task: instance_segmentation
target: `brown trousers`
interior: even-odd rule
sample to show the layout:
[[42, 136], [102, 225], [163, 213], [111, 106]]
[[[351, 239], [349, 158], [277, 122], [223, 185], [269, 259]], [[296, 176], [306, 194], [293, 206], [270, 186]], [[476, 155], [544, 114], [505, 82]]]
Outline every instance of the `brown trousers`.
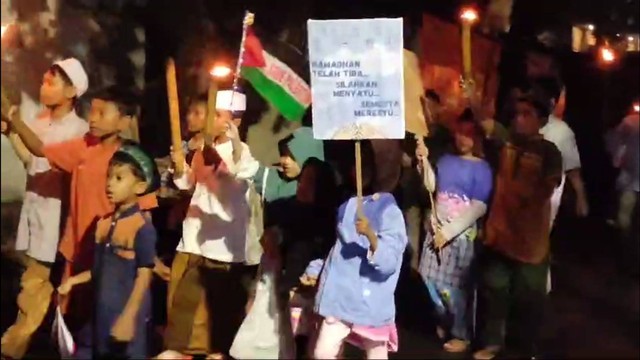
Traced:
[[235, 335], [245, 316], [245, 307], [247, 303], [247, 292], [243, 279], [248, 274], [247, 267], [241, 264], [232, 264], [213, 261], [197, 255], [182, 253], [177, 253], [172, 265], [167, 304], [168, 318], [167, 328], [165, 334], [165, 348], [187, 354], [211, 354], [218, 353], [227, 354], [233, 342]]
[[3, 335], [1, 341], [1, 349], [3, 355], [16, 359], [23, 358], [28, 349], [32, 336], [41, 325], [49, 309], [52, 294], [54, 289], [50, 282], [51, 266], [39, 262], [27, 256], [26, 263], [26, 269], [21, 278], [21, 291], [17, 298], [18, 312], [17, 318], [15, 322]]

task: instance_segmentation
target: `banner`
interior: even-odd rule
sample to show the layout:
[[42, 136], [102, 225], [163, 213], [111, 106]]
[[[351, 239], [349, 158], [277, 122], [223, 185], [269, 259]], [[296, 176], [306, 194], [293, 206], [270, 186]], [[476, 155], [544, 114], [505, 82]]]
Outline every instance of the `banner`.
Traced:
[[[460, 25], [446, 22], [432, 16], [424, 14], [423, 19], [423, 26], [421, 41], [423, 52], [422, 76], [425, 88], [436, 90], [442, 101], [442, 109], [441, 116], [445, 124], [449, 123], [460, 115], [466, 106], [460, 85], [462, 69], [461, 40]], [[498, 87], [498, 69], [501, 49], [500, 44], [485, 37], [474, 33], [472, 37], [472, 71], [476, 86], [476, 91], [482, 100], [482, 105], [487, 113], [492, 114]]]
[[319, 139], [401, 139], [405, 137], [403, 67], [403, 19], [316, 20], [308, 20], [309, 59], [311, 78], [314, 138]]

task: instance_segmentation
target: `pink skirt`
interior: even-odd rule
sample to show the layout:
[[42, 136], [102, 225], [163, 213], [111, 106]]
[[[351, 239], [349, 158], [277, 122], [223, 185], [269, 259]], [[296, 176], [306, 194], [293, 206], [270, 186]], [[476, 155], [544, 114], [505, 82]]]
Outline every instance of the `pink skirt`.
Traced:
[[397, 329], [395, 323], [394, 323], [383, 326], [375, 327], [352, 325], [351, 334], [347, 337], [346, 341], [353, 345], [362, 349], [365, 349], [364, 345], [367, 341], [386, 342], [389, 352], [397, 352], [399, 343]]

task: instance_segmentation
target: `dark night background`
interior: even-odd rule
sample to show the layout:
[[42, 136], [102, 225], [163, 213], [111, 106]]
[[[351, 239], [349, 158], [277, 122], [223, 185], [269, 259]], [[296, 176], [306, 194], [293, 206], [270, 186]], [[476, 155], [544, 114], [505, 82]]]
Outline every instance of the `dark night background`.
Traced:
[[[604, 135], [607, 129], [619, 122], [629, 109], [632, 100], [640, 94], [640, 57], [638, 53], [625, 53], [610, 69], [599, 66], [594, 53], [573, 53], [570, 45], [571, 25], [581, 23], [594, 23], [599, 34], [614, 38], [617, 33], [639, 33], [640, 0], [514, 0], [511, 31], [497, 38], [503, 43], [500, 96], [525, 77], [524, 57], [528, 50], [535, 49], [555, 57], [568, 94], [565, 120], [575, 132], [582, 160], [582, 169], [593, 213], [588, 219], [577, 219], [572, 215], [574, 206], [569, 190], [553, 235], [552, 268], [555, 289], [551, 297], [541, 352], [550, 358], [640, 358], [638, 275], [628, 277], [624, 251], [616, 241], [616, 232], [604, 225], [604, 215], [610, 205], [615, 173], [604, 150]], [[157, 156], [166, 155], [170, 142], [164, 79], [164, 65], [168, 57], [175, 57], [178, 65], [186, 68], [202, 66], [217, 59], [235, 61], [241, 35], [241, 24], [245, 9], [256, 14], [255, 29], [268, 51], [285, 61], [304, 78], [308, 78], [305, 23], [307, 19], [381, 17], [401, 17], [405, 19], [406, 44], [410, 44], [419, 31], [424, 12], [455, 22], [459, 9], [470, 1], [441, 0], [166, 0], [62, 0], [68, 5], [130, 20], [143, 25], [146, 32], [145, 94], [140, 133], [143, 145]], [[420, 285], [404, 279], [397, 290], [401, 351], [395, 358], [445, 358], [435, 341]], [[3, 258], [2, 287], [2, 331], [14, 320], [18, 268]], [[249, 86], [243, 86], [250, 100], [245, 118], [246, 126], [258, 120], [267, 106]], [[535, 37], [545, 31], [554, 34], [556, 41], [550, 48], [536, 44]], [[51, 357], [51, 349], [34, 349], [34, 357]], [[39, 342], [45, 343], [48, 339], [46, 329]], [[477, 1], [481, 10], [488, 1]]]

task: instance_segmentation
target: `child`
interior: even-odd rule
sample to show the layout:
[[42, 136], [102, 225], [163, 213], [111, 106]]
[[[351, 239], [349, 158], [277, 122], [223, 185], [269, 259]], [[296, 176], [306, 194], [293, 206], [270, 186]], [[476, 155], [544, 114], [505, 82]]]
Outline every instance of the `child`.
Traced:
[[[27, 168], [27, 184], [17, 234], [16, 251], [26, 251], [26, 269], [21, 280], [22, 290], [17, 300], [20, 310], [20, 314], [14, 325], [9, 328], [2, 337], [2, 354], [14, 358], [22, 358], [27, 350], [32, 335], [40, 325], [48, 310], [53, 287], [50, 282], [51, 268], [57, 256], [63, 210], [68, 204], [67, 194], [69, 183], [63, 173], [51, 167], [46, 158], [32, 156], [24, 146], [16, 133], [9, 133], [9, 140]], [[87, 91], [88, 78], [80, 62], [72, 57], [65, 60], [54, 63], [44, 75], [40, 91], [40, 101], [45, 107], [35, 119], [28, 119], [28, 126], [47, 144], [58, 143], [84, 135], [88, 130], [88, 124], [74, 112], [75, 101]]]
[[[481, 301], [482, 323], [480, 334], [483, 348], [474, 354], [475, 359], [493, 359], [503, 347], [505, 334], [505, 323], [516, 326], [506, 328], [506, 334], [519, 340], [523, 354], [528, 357], [534, 355], [536, 341], [543, 317], [546, 294], [549, 248], [549, 228], [551, 213], [551, 197], [562, 178], [562, 156], [554, 144], [542, 138], [540, 127], [547, 121], [552, 103], [543, 96], [532, 94], [519, 98], [516, 104], [516, 115], [514, 119], [513, 131], [508, 142], [501, 148], [494, 195], [487, 222], [484, 243], [487, 249], [483, 254], [481, 280], [479, 291]], [[517, 321], [507, 321], [507, 315], [516, 317]]]
[[137, 359], [147, 358], [147, 332], [151, 309], [150, 285], [155, 256], [156, 232], [151, 222], [139, 207], [139, 197], [155, 190], [158, 185], [158, 177], [154, 161], [136, 146], [124, 145], [116, 152], [109, 163], [108, 177], [106, 190], [107, 196], [114, 206], [114, 212], [102, 217], [97, 224], [95, 238], [96, 243], [93, 268], [69, 278], [57, 289], [60, 295], [67, 295], [74, 286], [91, 281], [94, 283], [95, 300], [93, 355], [98, 358], [123, 357]]
[[260, 166], [252, 156], [247, 145], [241, 142], [237, 129], [241, 114], [246, 108], [245, 94], [229, 91], [218, 91], [216, 120], [212, 127], [213, 145], [205, 145], [196, 151], [190, 164], [176, 153], [172, 152], [173, 163], [184, 163], [184, 174], [174, 174], [174, 182], [180, 190], [194, 190], [188, 212], [183, 223], [183, 236], [177, 248], [177, 253], [172, 265], [168, 299], [168, 324], [165, 336], [165, 348], [185, 353], [219, 357], [227, 354], [236, 333], [244, 317], [247, 293], [242, 281], [247, 271], [245, 263], [251, 216], [251, 211], [248, 200], [250, 182]]
[[[472, 338], [471, 334], [473, 315], [474, 285], [471, 272], [477, 229], [476, 222], [485, 214], [493, 180], [489, 164], [483, 160], [482, 144], [483, 136], [482, 129], [472, 119], [460, 120], [454, 130], [455, 143], [457, 151], [456, 155], [443, 155], [437, 163], [437, 183], [438, 190], [435, 207], [438, 223], [432, 219], [432, 229], [428, 232], [420, 265], [420, 272], [425, 282], [438, 313], [438, 335], [445, 341], [444, 349], [449, 352], [459, 353], [466, 350]], [[427, 179], [434, 179], [433, 171], [427, 160], [427, 150], [423, 143], [418, 145], [417, 156], [421, 164], [426, 165]], [[426, 184], [432, 193], [436, 184]]]
[[[402, 213], [391, 194], [387, 193], [375, 193], [375, 169], [372, 149], [369, 142], [365, 142], [362, 150], [362, 184], [363, 188], [362, 213], [358, 214], [358, 197], [352, 197], [338, 209], [338, 238], [326, 261], [320, 278], [316, 299], [315, 309], [318, 314], [324, 317], [317, 340], [314, 357], [318, 359], [335, 359], [343, 343], [347, 338], [366, 351], [368, 359], [388, 359], [388, 351], [397, 351], [397, 331], [395, 325], [395, 303], [394, 294], [398, 279], [404, 251], [408, 241]], [[355, 168], [350, 176], [355, 176]]]
[[[66, 261], [63, 281], [68, 277], [92, 268], [94, 242], [92, 229], [99, 218], [113, 211], [113, 206], [109, 200], [105, 191], [109, 161], [123, 143], [118, 133], [129, 128], [131, 117], [136, 113], [135, 98], [125, 89], [111, 86], [94, 96], [88, 118], [91, 132], [82, 137], [56, 144], [44, 145], [42, 141], [24, 122], [17, 118], [10, 119], [10, 130], [20, 136], [28, 150], [35, 156], [45, 157], [53, 167], [71, 174], [70, 200], [69, 213], [59, 249]], [[90, 309], [85, 297], [80, 294], [86, 287], [79, 286], [62, 302], [61, 307], [66, 314], [68, 308], [74, 311], [67, 314], [69, 327], [75, 330], [84, 329], [88, 331], [87, 322]], [[140, 207], [146, 210], [158, 206], [155, 194], [151, 193], [140, 198]], [[91, 337], [87, 334], [83, 336], [75, 336], [78, 346], [92, 347], [90, 343], [84, 344], [84, 340], [90, 341]]]

